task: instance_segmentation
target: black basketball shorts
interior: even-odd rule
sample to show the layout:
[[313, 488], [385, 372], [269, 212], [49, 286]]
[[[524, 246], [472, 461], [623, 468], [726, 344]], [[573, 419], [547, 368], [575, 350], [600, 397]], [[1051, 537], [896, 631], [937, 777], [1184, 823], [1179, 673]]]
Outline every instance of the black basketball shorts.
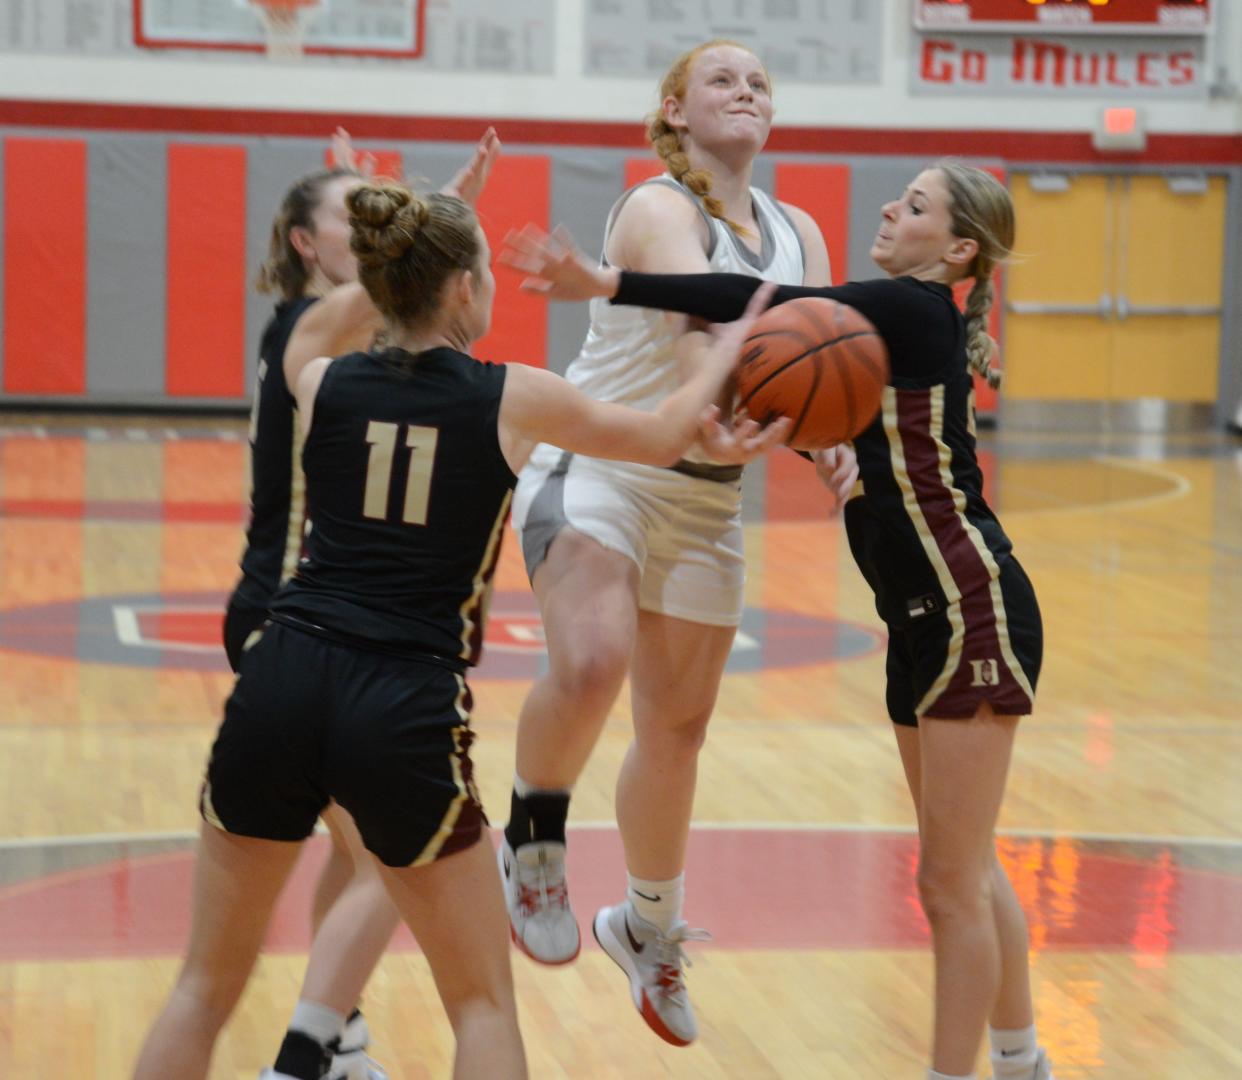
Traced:
[[254, 607], [241, 602], [236, 593], [230, 599], [226, 612], [223, 627], [223, 642], [229, 664], [234, 673], [238, 672], [246, 643], [254, 632], [261, 628], [267, 617], [266, 607]]
[[469, 748], [474, 736], [469, 726], [470, 692], [462, 675], [437, 664], [365, 651], [273, 622], [243, 655], [241, 670], [212, 750], [199, 804], [204, 819], [233, 834], [293, 842], [308, 837], [330, 798], [352, 814], [367, 848], [389, 867], [421, 865], [475, 844], [487, 823], [475, 784]]
[[1034, 694], [1042, 660], [1043, 638], [1041, 617], [1033, 587], [1016, 559], [1009, 557], [1001, 562], [1000, 578], [943, 609], [915, 617], [904, 627], [890, 628], [887, 662], [887, 705], [892, 722], [917, 727], [918, 718], [970, 719], [986, 701], [996, 714], [1023, 716], [1032, 713]]

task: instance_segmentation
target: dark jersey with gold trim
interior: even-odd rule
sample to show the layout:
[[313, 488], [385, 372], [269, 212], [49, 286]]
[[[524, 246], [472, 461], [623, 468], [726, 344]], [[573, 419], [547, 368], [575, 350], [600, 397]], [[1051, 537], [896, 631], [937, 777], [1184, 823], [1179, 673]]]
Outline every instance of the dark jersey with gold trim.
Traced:
[[272, 617], [368, 649], [421, 656], [432, 655], [461, 666], [478, 662], [491, 587], [515, 478], [500, 450], [497, 425], [506, 369], [441, 347], [414, 356], [399, 349], [342, 356], [328, 365], [316, 396], [311, 427], [302, 452], [311, 525], [299, 569], [271, 603]]
[[297, 433], [294, 400], [287, 388], [283, 368], [284, 353], [297, 320], [318, 298], [305, 297], [278, 303], [263, 332], [260, 345], [258, 374], [250, 422], [251, 507], [245, 547], [240, 562], [242, 574], [232, 601], [248, 608], [265, 609], [281, 582], [292, 573], [298, 556], [304, 517], [301, 476], [295, 448]]
[[[856, 308], [873, 323], [888, 348], [891, 372], [879, 415], [854, 441], [863, 492], [846, 503], [845, 522], [852, 553], [875, 595], [878, 614], [890, 625], [901, 626], [995, 582], [1012, 545], [985, 500], [976, 453], [973, 382], [967, 366], [965, 321], [948, 286], [904, 276], [825, 287], [779, 286], [773, 304], [801, 297], [827, 297]], [[625, 271], [615, 302], [685, 312], [717, 323], [737, 318], [760, 283], [754, 278], [737, 274], [647, 275]]]

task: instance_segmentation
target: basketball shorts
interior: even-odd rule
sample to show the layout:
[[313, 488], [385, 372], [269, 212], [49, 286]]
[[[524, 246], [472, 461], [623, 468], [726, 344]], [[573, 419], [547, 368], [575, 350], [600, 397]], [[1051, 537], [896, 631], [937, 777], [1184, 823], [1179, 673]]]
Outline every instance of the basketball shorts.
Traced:
[[367, 848], [388, 866], [421, 865], [473, 845], [487, 823], [474, 781], [469, 749], [474, 736], [469, 726], [470, 694], [463, 676], [442, 666], [350, 647], [274, 622], [244, 654], [240, 673], [210, 755], [199, 807], [204, 819], [232, 834], [295, 842], [310, 836], [320, 813], [331, 798], [352, 814]]
[[513, 501], [512, 521], [521, 541], [528, 576], [532, 577], [561, 529], [569, 526], [606, 548], [627, 555], [641, 570], [640, 609], [708, 625], [739, 626], [744, 600], [745, 569], [741, 517], [741, 483], [688, 476], [670, 469], [592, 459], [540, 444], [520, 474]]
[[919, 717], [970, 719], [986, 701], [996, 714], [1023, 716], [1032, 713], [1034, 693], [1042, 661], [1043, 638], [1041, 617], [1033, 587], [1017, 560], [1009, 556], [1001, 564], [1000, 578], [945, 608], [912, 619], [908, 626], [890, 629], [887, 659], [887, 707], [893, 723], [916, 727]]

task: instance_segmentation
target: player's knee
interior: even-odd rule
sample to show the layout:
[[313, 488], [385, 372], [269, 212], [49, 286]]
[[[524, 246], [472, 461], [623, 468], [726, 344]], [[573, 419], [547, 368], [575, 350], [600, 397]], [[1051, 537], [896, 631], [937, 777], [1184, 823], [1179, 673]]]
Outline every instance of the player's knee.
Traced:
[[516, 1006], [512, 988], [499, 983], [479, 982], [444, 1000], [447, 1015], [457, 1038], [483, 1036], [487, 1030], [517, 1024]]
[[990, 869], [987, 865], [968, 868], [958, 866], [948, 860], [924, 857], [920, 861], [917, 877], [918, 892], [923, 910], [930, 924], [934, 927], [955, 921], [976, 919], [989, 910], [992, 887]]
[[641, 748], [650, 747], [654, 753], [665, 759], [690, 758], [696, 757], [705, 742], [712, 710], [708, 708], [688, 713], [666, 712], [659, 713], [650, 723], [636, 723], [636, 738]]
[[588, 702], [597, 698], [606, 698], [609, 707], [627, 673], [633, 644], [608, 634], [583, 634], [558, 651], [552, 671], [560, 691], [566, 696], [576, 701]]

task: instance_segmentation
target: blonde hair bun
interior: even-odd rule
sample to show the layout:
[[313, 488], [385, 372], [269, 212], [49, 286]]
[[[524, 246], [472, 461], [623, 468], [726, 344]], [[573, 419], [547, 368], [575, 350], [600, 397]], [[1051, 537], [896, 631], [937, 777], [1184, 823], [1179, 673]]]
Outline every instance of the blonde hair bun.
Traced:
[[380, 266], [405, 255], [413, 244], [418, 233], [427, 223], [430, 211], [426, 200], [403, 186], [391, 183], [372, 183], [362, 185], [352, 190], [346, 200], [353, 232], [351, 247], [362, 264]]

